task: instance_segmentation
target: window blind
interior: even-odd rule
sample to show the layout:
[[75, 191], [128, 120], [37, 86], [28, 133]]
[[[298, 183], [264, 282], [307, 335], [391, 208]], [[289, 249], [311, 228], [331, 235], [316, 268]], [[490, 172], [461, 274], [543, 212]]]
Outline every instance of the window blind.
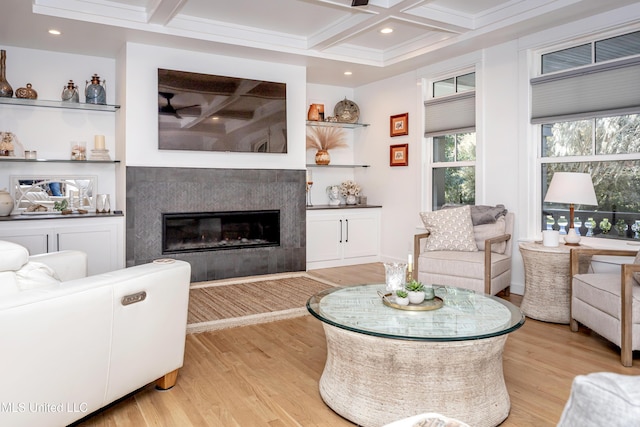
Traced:
[[431, 137], [448, 134], [468, 132], [475, 132], [475, 90], [461, 93], [444, 97], [431, 99], [425, 101], [425, 137]]
[[532, 111], [531, 124], [552, 123], [571, 120], [577, 120], [598, 117], [640, 113], [640, 57], [627, 59], [608, 63], [598, 64], [582, 68], [534, 78], [530, 81], [532, 89]]

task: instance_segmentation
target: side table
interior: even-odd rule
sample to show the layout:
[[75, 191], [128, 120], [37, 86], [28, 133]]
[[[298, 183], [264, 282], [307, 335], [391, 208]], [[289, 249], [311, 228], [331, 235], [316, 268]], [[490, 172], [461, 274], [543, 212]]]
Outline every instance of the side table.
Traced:
[[[570, 251], [572, 247], [561, 244], [556, 247], [548, 247], [539, 242], [528, 242], [519, 244], [519, 249], [523, 259], [525, 274], [525, 290], [520, 308], [526, 316], [538, 320], [549, 322], [566, 324], [570, 324], [570, 288], [571, 284], [570, 269]], [[586, 257], [580, 260], [579, 269], [581, 273], [587, 271], [592, 257]]]

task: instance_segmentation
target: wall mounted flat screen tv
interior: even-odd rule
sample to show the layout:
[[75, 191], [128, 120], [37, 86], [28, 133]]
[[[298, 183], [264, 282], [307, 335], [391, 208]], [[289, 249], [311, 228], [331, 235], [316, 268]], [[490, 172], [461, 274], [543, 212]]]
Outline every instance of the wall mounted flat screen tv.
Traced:
[[163, 69], [158, 69], [158, 107], [159, 149], [164, 150], [219, 151], [224, 152], [287, 153], [286, 84], [281, 83]]

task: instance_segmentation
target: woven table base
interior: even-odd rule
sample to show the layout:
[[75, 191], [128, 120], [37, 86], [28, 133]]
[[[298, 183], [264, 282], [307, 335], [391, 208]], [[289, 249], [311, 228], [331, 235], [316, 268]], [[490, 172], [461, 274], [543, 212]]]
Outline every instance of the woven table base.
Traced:
[[435, 342], [390, 339], [361, 334], [323, 324], [327, 342], [327, 360], [320, 382], [320, 393], [326, 404], [341, 416], [361, 426], [368, 427], [380, 426], [418, 413], [435, 412], [464, 422], [475, 427], [497, 426], [509, 415], [510, 401], [503, 376], [502, 355], [507, 335], [478, 340]]

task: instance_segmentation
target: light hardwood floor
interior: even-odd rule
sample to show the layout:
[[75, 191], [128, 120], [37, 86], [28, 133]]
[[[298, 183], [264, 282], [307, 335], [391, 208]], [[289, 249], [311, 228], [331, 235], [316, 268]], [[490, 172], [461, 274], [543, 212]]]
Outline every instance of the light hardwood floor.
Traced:
[[[188, 335], [184, 367], [180, 370], [177, 385], [169, 391], [159, 392], [150, 385], [78, 424], [84, 426], [138, 427], [143, 426], [267, 426], [271, 427], [302, 426], [340, 427], [353, 425], [330, 410], [323, 402], [318, 391], [318, 382], [325, 362], [326, 348], [322, 324], [311, 315], [299, 318], [252, 326]], [[523, 327], [509, 335], [503, 356], [505, 378], [511, 401], [511, 412], [502, 427], [539, 427], [556, 425], [569, 394], [573, 378], [577, 375], [604, 371], [640, 375], [640, 357], [636, 353], [633, 368], [624, 368], [620, 363], [619, 349], [582, 327], [578, 333], [572, 333], [567, 325], [558, 325], [527, 319]], [[312, 275], [344, 285], [384, 282], [384, 271], [381, 263], [310, 271]], [[522, 297], [513, 295], [508, 298], [518, 306]]]

